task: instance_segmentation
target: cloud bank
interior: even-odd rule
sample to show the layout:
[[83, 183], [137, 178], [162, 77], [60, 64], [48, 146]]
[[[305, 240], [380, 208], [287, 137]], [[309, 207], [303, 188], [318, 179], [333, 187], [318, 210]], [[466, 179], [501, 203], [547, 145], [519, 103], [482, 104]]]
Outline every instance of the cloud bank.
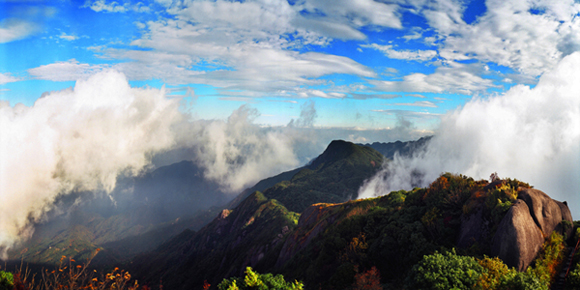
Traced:
[[86, 80], [77, 82], [74, 88], [49, 94], [39, 99], [30, 107], [19, 104], [12, 107], [6, 102], [0, 103], [0, 126], [2, 130], [0, 137], [0, 170], [0, 250], [10, 248], [21, 237], [28, 237], [32, 232], [32, 223], [40, 221], [45, 213], [50, 210], [56, 197], [74, 190], [99, 191], [111, 191], [115, 186], [117, 176], [122, 173], [136, 175], [149, 165], [151, 155], [171, 147], [175, 141], [170, 127], [181, 120], [177, 101], [167, 99], [163, 90], [131, 88], [123, 74], [112, 71], [97, 74]]
[[0, 102], [0, 179], [0, 258], [10, 248], [33, 233], [34, 224], [45, 220], [47, 212], [55, 208], [55, 200], [73, 192], [87, 191], [97, 193], [108, 193], [114, 190], [119, 176], [136, 176], [154, 167], [184, 160], [192, 160], [203, 170], [204, 178], [218, 182], [223, 192], [235, 194], [264, 178], [303, 165], [321, 153], [331, 140], [338, 138], [365, 143], [379, 136], [383, 139], [409, 139], [415, 136], [412, 128], [396, 128], [392, 130], [359, 130], [355, 128], [316, 128], [316, 104], [312, 101], [303, 102], [301, 115], [286, 126], [276, 127], [263, 127], [253, 122], [259, 114], [257, 110], [245, 105], [234, 111], [227, 120], [194, 120], [181, 111], [179, 98], [167, 98], [165, 89], [131, 88], [124, 74], [106, 69], [76, 82], [74, 87], [56, 92], [46, 93], [30, 107], [20, 104], [12, 106], [7, 102]]
[[580, 74], [580, 51], [566, 57], [550, 72], [544, 74], [534, 88], [522, 85], [515, 86], [504, 94], [487, 98], [474, 98], [463, 106], [443, 117], [439, 128], [434, 137], [425, 150], [410, 158], [397, 157], [384, 168], [379, 174], [367, 181], [359, 191], [359, 197], [363, 198], [387, 194], [393, 190], [410, 189], [414, 186], [426, 186], [443, 172], [461, 173], [476, 178], [486, 178], [493, 172], [497, 172], [502, 177], [516, 178], [528, 182], [557, 199], [570, 201], [573, 214], [580, 214], [580, 140], [580, 83], [577, 78]]

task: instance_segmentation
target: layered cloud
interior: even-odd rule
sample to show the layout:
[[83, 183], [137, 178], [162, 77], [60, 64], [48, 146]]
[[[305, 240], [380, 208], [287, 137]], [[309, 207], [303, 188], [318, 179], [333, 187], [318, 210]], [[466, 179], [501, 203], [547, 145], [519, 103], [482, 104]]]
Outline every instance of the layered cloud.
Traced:
[[79, 63], [75, 58], [67, 61], [52, 63], [27, 70], [29, 75], [34, 78], [43, 80], [60, 81], [75, 81], [79, 79], [83, 79], [88, 77], [91, 75], [101, 71], [107, 66], [91, 65], [84, 63]]

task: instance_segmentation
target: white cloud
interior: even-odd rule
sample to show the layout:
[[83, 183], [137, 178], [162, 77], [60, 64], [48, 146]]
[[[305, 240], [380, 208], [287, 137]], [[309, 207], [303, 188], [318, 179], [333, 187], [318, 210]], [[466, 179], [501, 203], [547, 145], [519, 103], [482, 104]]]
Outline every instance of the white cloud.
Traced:
[[146, 6], [141, 2], [137, 2], [139, 3], [133, 5], [129, 1], [125, 1], [125, 3], [121, 4], [116, 1], [98, 0], [90, 1], [92, 0], [87, 0], [82, 7], [85, 8], [89, 8], [96, 12], [121, 13], [125, 13], [129, 11], [140, 12], [149, 12], [152, 10], [147, 6]]
[[84, 79], [97, 72], [103, 70], [107, 66], [93, 65], [83, 63], [79, 63], [76, 59], [72, 59], [64, 62], [58, 62], [33, 68], [27, 71], [30, 76], [38, 79], [56, 81], [74, 81], [80, 79]]
[[1, 84], [5, 84], [7, 83], [19, 81], [20, 79], [11, 75], [10, 73], [0, 73], [0, 86]]
[[416, 101], [412, 103], [395, 103], [390, 105], [401, 106], [409, 106], [424, 107], [428, 107], [435, 108], [438, 106], [432, 102], [428, 101]]
[[344, 23], [356, 28], [371, 26], [395, 28], [401, 28], [402, 26], [399, 13], [398, 12], [399, 6], [395, 4], [389, 4], [371, 0], [306, 0], [298, 3], [303, 5], [304, 10], [312, 13], [316, 15], [325, 14], [318, 17], [324, 20], [329, 19], [333, 22]]
[[45, 213], [52, 208], [55, 198], [61, 194], [67, 194], [74, 190], [85, 191], [100, 190], [111, 191], [115, 186], [117, 176], [122, 173], [135, 175], [149, 165], [152, 154], [170, 148], [173, 144], [172, 126], [181, 120], [178, 101], [165, 99], [163, 90], [131, 88], [123, 75], [112, 71], [94, 75], [86, 81], [78, 81], [74, 88], [48, 94], [40, 98], [30, 107], [19, 104], [12, 107], [6, 102], [0, 103], [0, 122], [2, 129], [0, 136], [0, 209], [0, 251], [10, 247], [27, 233], [32, 234], [31, 222], [39, 222]]
[[[439, 43], [439, 52], [442, 57], [449, 60], [475, 59], [485, 62], [491, 62], [511, 68], [518, 72], [533, 76], [537, 76], [550, 69], [564, 56], [580, 48], [580, 20], [578, 16], [580, 12], [580, 4], [572, 0], [554, 1], [527, 1], [511, 0], [505, 1], [491, 0], [486, 2], [487, 11], [475, 22], [468, 25], [461, 18], [464, 6], [453, 1], [442, 1], [421, 7], [421, 13], [426, 17], [429, 24], [438, 32]], [[543, 12], [538, 14], [532, 13], [532, 8]]]
[[368, 82], [375, 86], [373, 90], [396, 92], [424, 92], [441, 93], [448, 92], [452, 93], [469, 94], [480, 91], [484, 91], [488, 88], [496, 86], [491, 79], [482, 78], [483, 70], [483, 66], [479, 64], [464, 64], [453, 62], [445, 66], [438, 67], [435, 72], [429, 75], [419, 73], [415, 73], [404, 76], [402, 81], [391, 81], [371, 80]]
[[403, 97], [401, 95], [397, 94], [370, 94], [354, 93], [350, 93], [351, 96], [356, 99], [370, 99], [374, 98], [381, 99], [391, 99]]
[[[580, 51], [563, 59], [553, 71], [543, 74], [535, 88], [522, 85], [515, 86], [502, 95], [486, 98], [474, 98], [462, 107], [447, 114], [441, 118], [441, 124], [425, 152], [419, 152], [412, 158], [397, 158], [380, 174], [359, 191], [361, 198], [379, 194], [385, 194], [392, 190], [410, 189], [414, 186], [426, 186], [443, 172], [459, 173], [479, 179], [485, 179], [493, 172], [498, 172], [501, 177], [515, 178], [528, 182], [558, 200], [567, 200], [571, 204], [579, 204], [580, 180], [577, 175], [580, 170], [580, 105], [578, 76], [580, 72]], [[422, 181], [412, 179], [417, 173], [424, 174]], [[573, 214], [579, 214], [577, 206]]]
[[77, 40], [79, 37], [75, 35], [69, 35], [63, 32], [64, 33], [60, 33], [62, 34], [58, 36], [59, 38], [69, 41]]
[[393, 49], [393, 45], [381, 45], [375, 43], [368, 45], [360, 45], [366, 48], [371, 48], [382, 52], [388, 57], [393, 59], [397, 59], [412, 60], [422, 62], [428, 61], [432, 59], [437, 56], [437, 51], [433, 50], [397, 50]]
[[7, 19], [0, 20], [0, 43], [5, 43], [9, 42], [23, 39], [35, 34], [40, 31], [40, 27], [36, 24], [32, 22], [24, 20], [12, 18]]
[[[324, 75], [336, 73], [352, 74], [367, 77], [374, 77], [375, 73], [369, 68], [346, 57], [314, 52], [299, 53], [285, 48], [288, 44], [278, 36], [269, 38], [271, 34], [260, 31], [245, 31], [240, 34], [213, 31], [219, 28], [210, 28], [179, 20], [169, 20], [164, 22], [151, 22], [147, 23], [149, 29], [141, 39], [135, 40], [130, 44], [152, 50], [131, 50], [109, 49], [103, 51], [107, 57], [118, 59], [130, 59], [134, 61], [115, 66], [132, 78], [136, 76], [140, 79], [161, 78], [171, 83], [205, 83], [221, 88], [236, 90], [241, 89], [255, 92], [272, 94], [281, 91], [295, 91], [299, 86], [317, 83], [314, 79]], [[223, 20], [226, 30], [236, 25], [245, 25], [244, 16], [239, 19]], [[204, 71], [204, 67], [195, 67], [202, 62], [206, 65], [215, 65], [218, 69]], [[284, 31], [284, 25], [277, 28], [268, 28], [274, 31]], [[249, 6], [243, 9], [253, 10], [258, 7]], [[252, 35], [252, 40], [246, 39], [244, 35]], [[266, 21], [276, 16], [266, 17]], [[209, 11], [217, 8], [210, 6]], [[263, 41], [256, 41], [257, 37]]]

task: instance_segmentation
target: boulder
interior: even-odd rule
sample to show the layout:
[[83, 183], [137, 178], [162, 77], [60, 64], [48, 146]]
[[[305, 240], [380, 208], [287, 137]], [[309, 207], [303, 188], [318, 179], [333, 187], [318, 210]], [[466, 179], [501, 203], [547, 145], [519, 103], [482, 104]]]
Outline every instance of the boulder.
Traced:
[[565, 220], [571, 223], [573, 222], [569, 207], [564, 203], [554, 200], [541, 191], [529, 188], [519, 188], [518, 198], [514, 204], [508, 211], [500, 223], [492, 241], [492, 255], [497, 256], [505, 262], [508, 266], [517, 268], [520, 271], [525, 270], [536, 256], [546, 238], [555, 230], [568, 236], [572, 235], [572, 227], [564, 228], [561, 221]]
[[530, 215], [542, 231], [545, 236], [549, 236], [562, 221], [562, 211], [560, 206], [550, 197], [541, 191], [535, 189], [525, 188], [519, 188], [521, 189], [518, 193], [518, 198], [524, 201], [527, 205], [530, 211]]
[[492, 241], [492, 255], [497, 256], [504, 261], [504, 263], [510, 267], [514, 267], [520, 271], [524, 271], [537, 255], [544, 241], [544, 238], [541, 231], [530, 214], [530, 210], [527, 204], [522, 200], [517, 200], [514, 205], [510, 208], [498, 227], [497, 231]]

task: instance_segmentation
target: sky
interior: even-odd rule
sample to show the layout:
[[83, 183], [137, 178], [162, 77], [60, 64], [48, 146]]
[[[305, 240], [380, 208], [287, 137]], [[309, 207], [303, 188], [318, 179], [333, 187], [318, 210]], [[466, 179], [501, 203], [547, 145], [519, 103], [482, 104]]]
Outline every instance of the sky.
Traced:
[[[0, 1], [0, 98], [15, 106], [18, 102], [30, 107], [44, 94], [68, 88], [98, 72], [111, 69], [124, 73], [132, 87], [166, 88], [168, 97], [180, 98], [181, 110], [198, 120], [226, 119], [243, 104], [255, 108], [259, 114], [253, 122], [264, 126], [284, 126], [297, 119], [305, 106], [315, 106], [316, 112], [315, 127], [387, 130], [409, 124], [414, 133], [398, 137], [404, 140], [431, 134], [439, 124], [442, 115], [462, 106], [470, 100], [500, 94], [519, 84], [534, 86], [543, 73], [550, 70], [564, 57], [580, 49], [580, 3], [570, 0], [501, 1], [341, 0], [175, 1], [167, 0], [7, 1]], [[367, 141], [395, 141], [378, 135], [363, 139]]]

